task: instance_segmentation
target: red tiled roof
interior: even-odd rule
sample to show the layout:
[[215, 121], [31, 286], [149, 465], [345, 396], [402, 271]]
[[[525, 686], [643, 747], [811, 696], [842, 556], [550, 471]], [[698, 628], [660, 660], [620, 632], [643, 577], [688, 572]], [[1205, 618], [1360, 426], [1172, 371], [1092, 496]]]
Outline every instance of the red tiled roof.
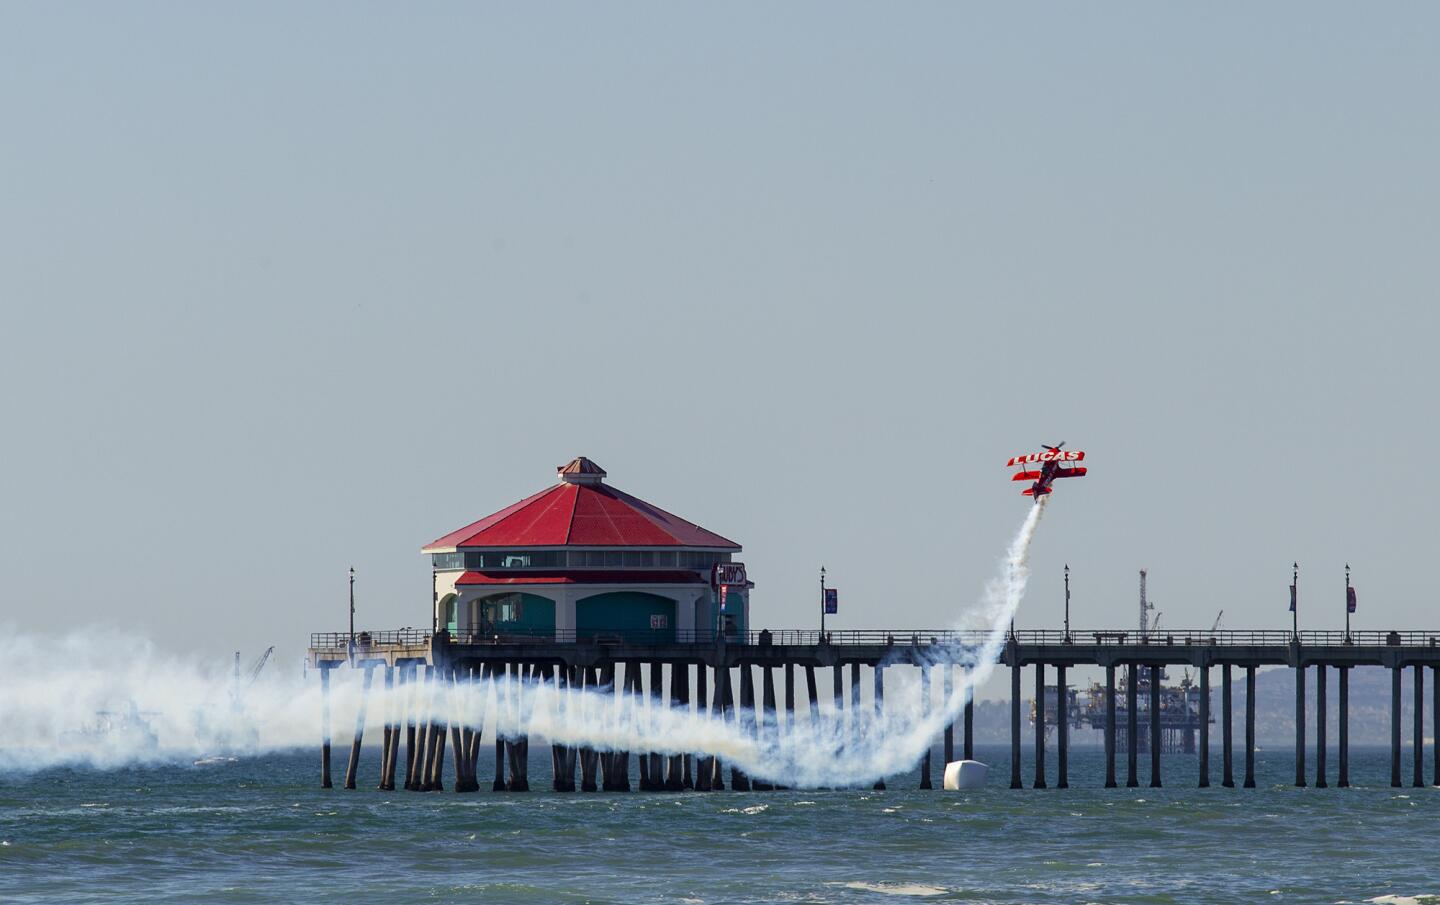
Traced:
[[678, 546], [739, 550], [739, 545], [706, 529], [602, 483], [584, 484], [562, 482], [496, 513], [442, 537], [423, 547], [422, 552], [465, 547], [506, 547], [551, 546], [655, 547]]
[[610, 583], [633, 584], [702, 584], [706, 581], [699, 573], [691, 571], [655, 571], [633, 570], [595, 571], [568, 571], [530, 571], [524, 572], [494, 571], [467, 571], [455, 582], [456, 586], [503, 584], [601, 584]]

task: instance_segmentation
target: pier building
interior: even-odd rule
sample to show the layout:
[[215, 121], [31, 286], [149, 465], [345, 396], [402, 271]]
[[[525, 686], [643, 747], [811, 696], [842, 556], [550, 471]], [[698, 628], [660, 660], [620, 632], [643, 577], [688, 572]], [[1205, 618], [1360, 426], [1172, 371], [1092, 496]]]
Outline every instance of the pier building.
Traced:
[[736, 637], [749, 629], [750, 582], [736, 556], [742, 549], [739, 544], [605, 483], [606, 471], [583, 455], [558, 468], [559, 483], [433, 541], [421, 550], [432, 558], [435, 631], [446, 631], [451, 640], [650, 641], [709, 641], [721, 633]]

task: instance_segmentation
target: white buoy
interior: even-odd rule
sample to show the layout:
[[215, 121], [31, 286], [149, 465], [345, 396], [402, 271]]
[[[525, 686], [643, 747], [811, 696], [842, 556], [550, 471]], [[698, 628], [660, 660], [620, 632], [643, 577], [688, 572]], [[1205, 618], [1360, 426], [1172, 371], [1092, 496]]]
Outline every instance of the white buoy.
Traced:
[[944, 772], [943, 789], [948, 790], [955, 790], [976, 789], [984, 786], [989, 767], [985, 764], [974, 760], [961, 760], [947, 763]]

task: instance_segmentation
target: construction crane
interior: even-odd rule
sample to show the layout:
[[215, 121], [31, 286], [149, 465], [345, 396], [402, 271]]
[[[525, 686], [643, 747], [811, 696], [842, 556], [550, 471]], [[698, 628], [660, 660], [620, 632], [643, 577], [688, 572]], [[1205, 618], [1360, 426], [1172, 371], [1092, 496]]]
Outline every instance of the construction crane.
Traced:
[[[1154, 609], [1154, 604], [1147, 600], [1147, 591], [1146, 587], [1147, 571], [1143, 569], [1139, 571], [1139, 629], [1142, 639], [1155, 629], [1149, 624], [1148, 612]], [[1158, 624], [1158, 614], [1156, 620]]]
[[1221, 622], [1223, 615], [1223, 609], [1221, 609], [1218, 614], [1209, 632], [1213, 633], [1217, 630]]
[[234, 651], [234, 667], [232, 697], [232, 701], [238, 708], [243, 690], [253, 684], [273, 654], [274, 646], [272, 645], [265, 650], [252, 664], [247, 673], [247, 677], [242, 686], [241, 677], [241, 655], [239, 651]]
[[247, 686], [254, 683], [272, 655], [275, 648], [272, 644], [257, 659], [251, 667], [248, 674]]
[[[1148, 630], [1152, 633], [1156, 632], [1158, 629], [1163, 611], [1157, 611]], [[1150, 607], [1154, 607], [1153, 602]]]

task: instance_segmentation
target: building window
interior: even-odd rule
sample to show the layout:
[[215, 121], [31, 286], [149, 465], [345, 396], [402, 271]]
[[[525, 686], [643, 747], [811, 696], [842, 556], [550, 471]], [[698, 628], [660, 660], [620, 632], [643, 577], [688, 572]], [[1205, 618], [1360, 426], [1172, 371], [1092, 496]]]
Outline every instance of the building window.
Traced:
[[435, 570], [454, 570], [462, 568], [465, 564], [460, 553], [440, 553], [432, 555], [432, 565]]

